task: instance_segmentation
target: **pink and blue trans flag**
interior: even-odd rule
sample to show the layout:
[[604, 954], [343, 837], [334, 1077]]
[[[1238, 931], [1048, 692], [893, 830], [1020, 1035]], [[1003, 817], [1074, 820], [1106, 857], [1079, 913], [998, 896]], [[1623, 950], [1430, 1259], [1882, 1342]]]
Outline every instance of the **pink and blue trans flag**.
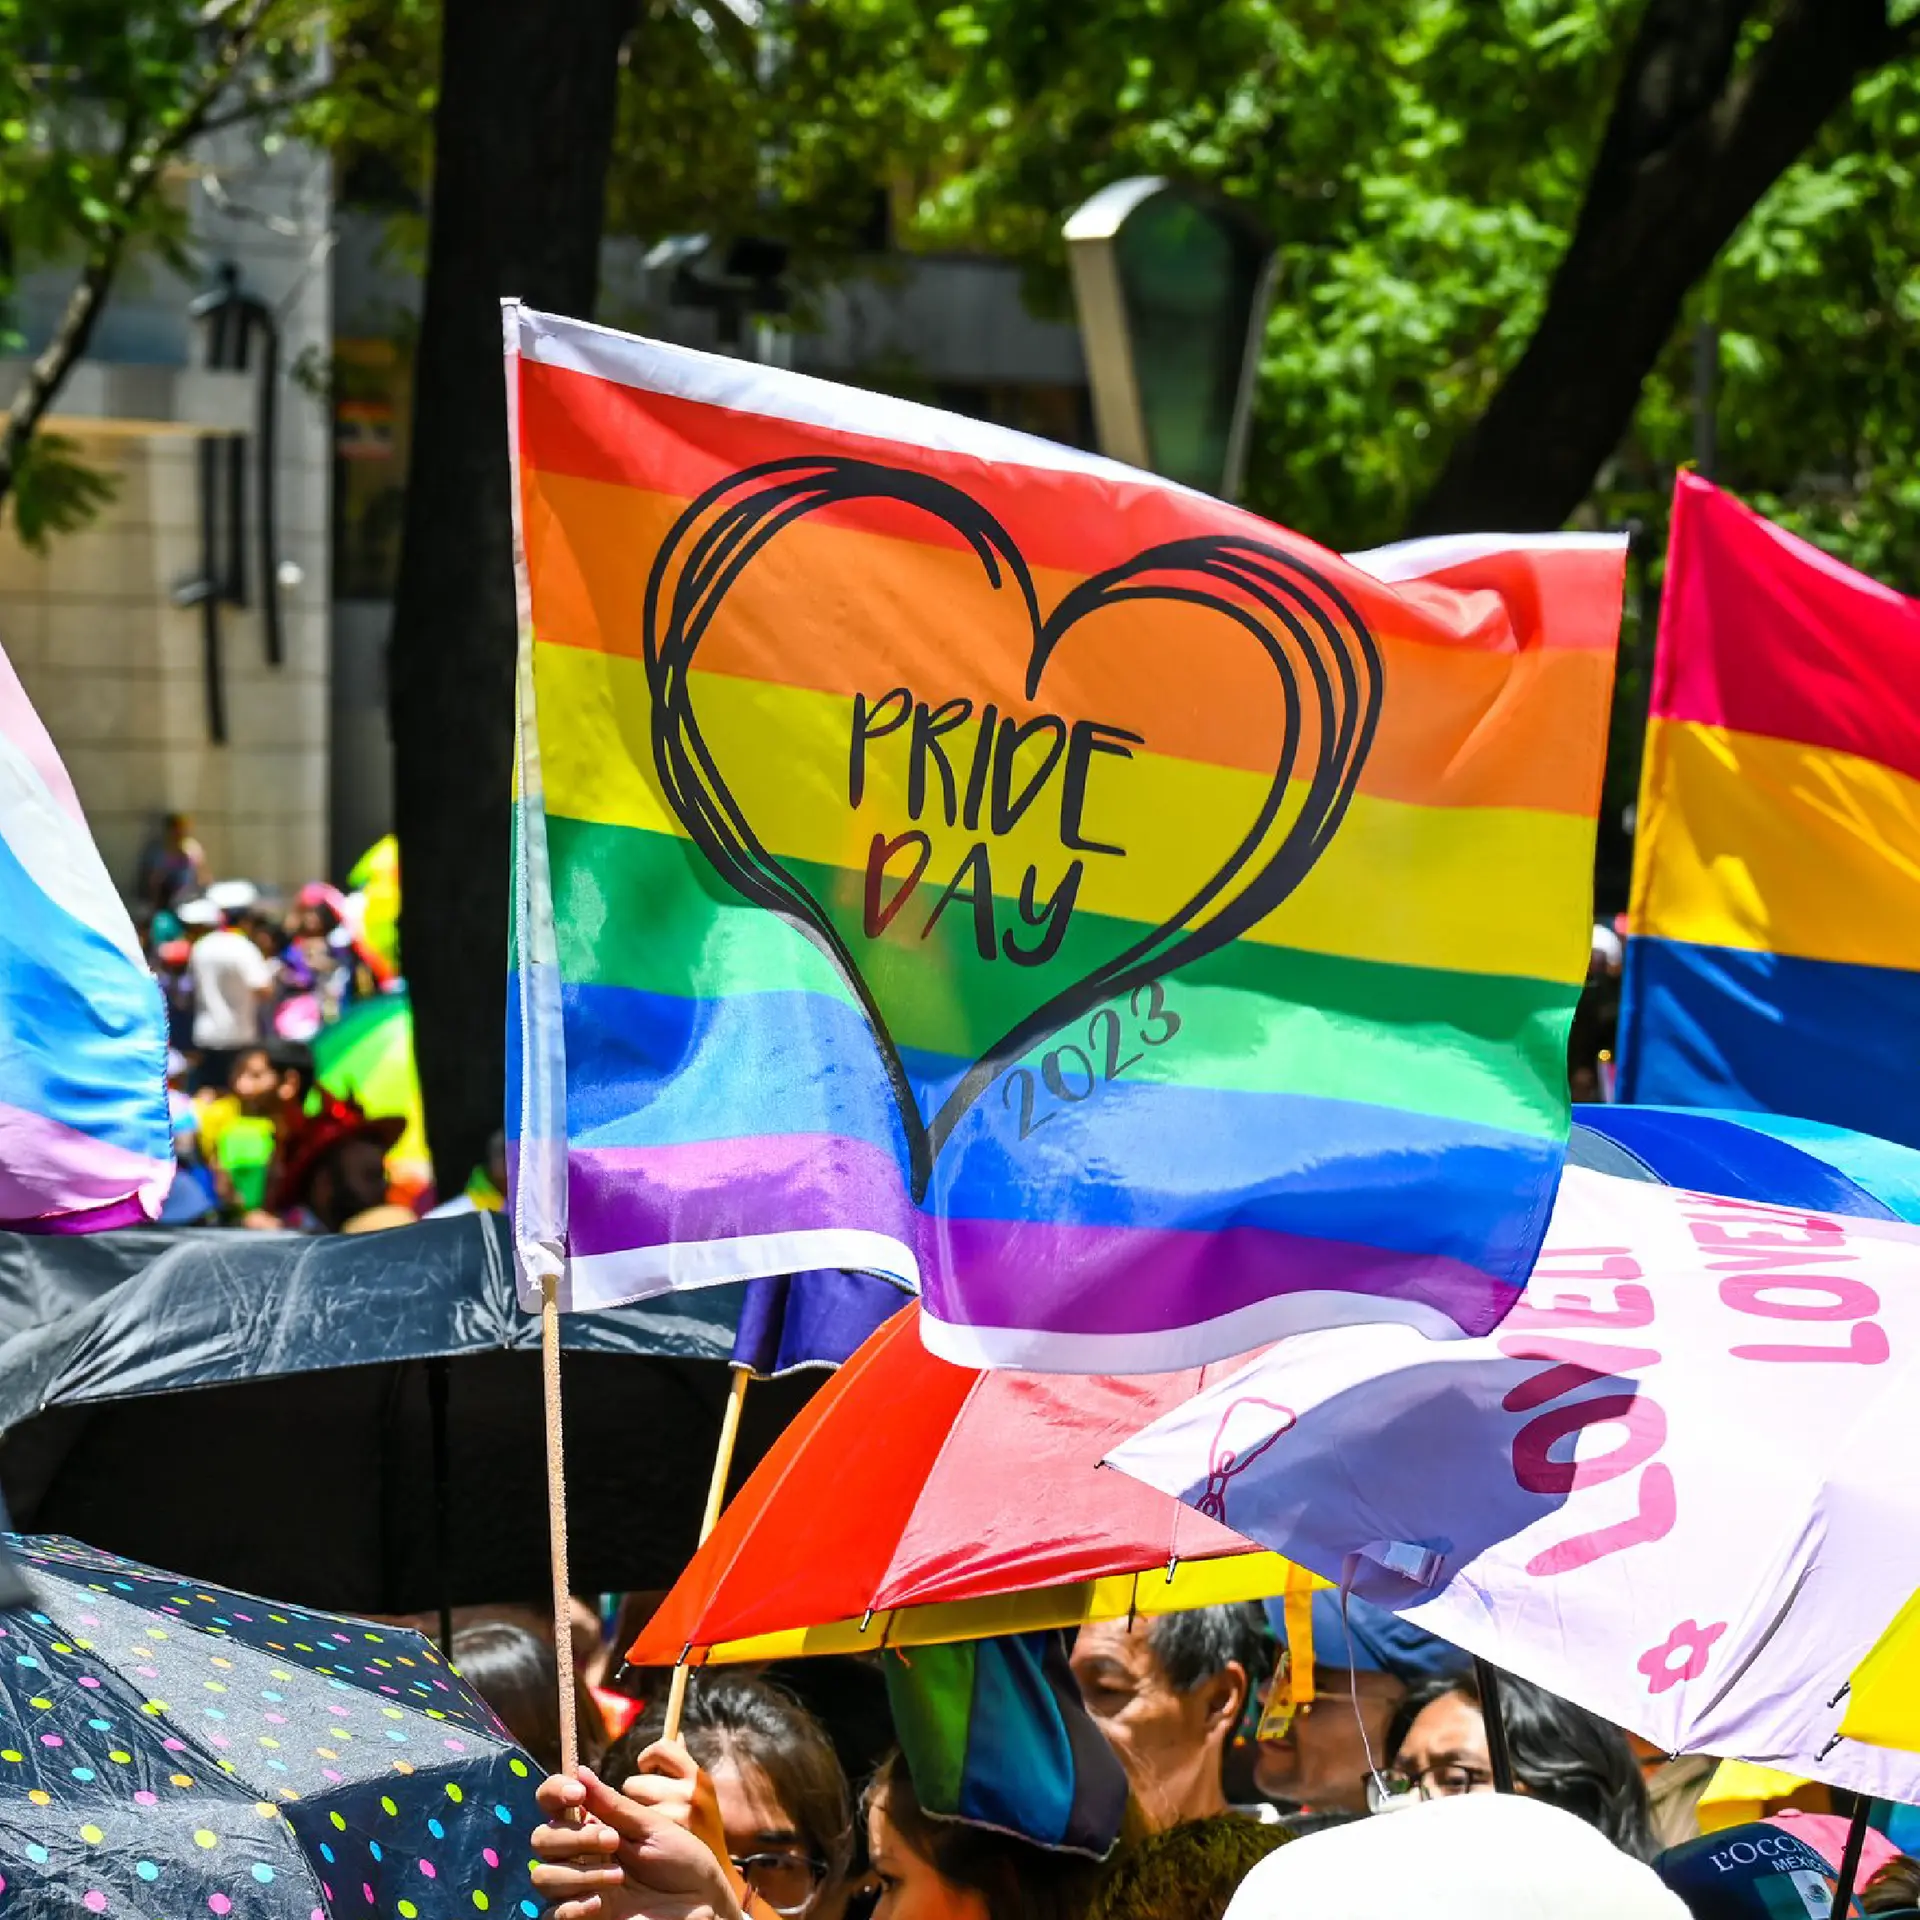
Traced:
[[70, 779], [5, 655], [0, 651], [0, 1228], [79, 1233], [157, 1219], [174, 1170], [166, 1087], [167, 1024], [160, 989], [145, 965], [136, 931], [94, 844]]

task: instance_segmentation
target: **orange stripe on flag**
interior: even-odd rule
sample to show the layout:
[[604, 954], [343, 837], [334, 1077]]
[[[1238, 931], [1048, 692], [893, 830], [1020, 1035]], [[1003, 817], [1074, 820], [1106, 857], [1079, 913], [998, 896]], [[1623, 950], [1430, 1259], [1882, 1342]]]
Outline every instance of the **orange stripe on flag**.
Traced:
[[[977, 559], [967, 550], [837, 525], [823, 512], [782, 530], [743, 574], [697, 656], [700, 670], [872, 701], [900, 683], [931, 705], [963, 696], [1021, 718], [1041, 710], [1137, 731], [1156, 754], [1251, 771], [1269, 769], [1284, 719], [1280, 685], [1265, 654], [1239, 626], [1215, 612], [1168, 603], [1116, 606], [1087, 620], [1053, 658], [1035, 700], [1023, 694], [1030, 631], [1016, 594], [990, 586]], [[1390, 694], [1359, 791], [1422, 806], [1514, 808], [1586, 816], [1592, 814], [1595, 758], [1587, 716], [1604, 702], [1611, 658], [1601, 650], [1536, 648], [1519, 654], [1417, 643], [1390, 628], [1378, 632]], [[652, 557], [685, 503], [635, 488], [529, 470], [525, 475], [525, 536], [542, 643], [641, 657], [641, 611]], [[1034, 578], [1043, 608], [1053, 605], [1080, 577], [1044, 568]], [[1303, 764], [1312, 764], [1315, 724], [1303, 715]], [[875, 670], [876, 636], [885, 635], [888, 672]], [[1434, 588], [1426, 596], [1438, 606], [1460, 597]]]

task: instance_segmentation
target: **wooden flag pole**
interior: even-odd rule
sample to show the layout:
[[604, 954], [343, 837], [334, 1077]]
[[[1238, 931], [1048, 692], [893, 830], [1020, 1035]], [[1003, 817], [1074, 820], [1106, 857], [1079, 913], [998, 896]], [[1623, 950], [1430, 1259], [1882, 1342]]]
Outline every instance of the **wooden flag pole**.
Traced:
[[[730, 1384], [699, 1534], [699, 1544], [703, 1545], [712, 1534], [722, 1509], [738, 1437], [745, 1394], [754, 1374], [750, 1368], [736, 1363], [731, 1370]], [[663, 1740], [679, 1739], [691, 1669], [683, 1658], [673, 1669], [662, 1736]]]
[[555, 1651], [557, 1673], [561, 1770], [569, 1777], [578, 1772], [579, 1752], [571, 1608], [561, 1394], [558, 1275], [542, 1276], [542, 1363]]

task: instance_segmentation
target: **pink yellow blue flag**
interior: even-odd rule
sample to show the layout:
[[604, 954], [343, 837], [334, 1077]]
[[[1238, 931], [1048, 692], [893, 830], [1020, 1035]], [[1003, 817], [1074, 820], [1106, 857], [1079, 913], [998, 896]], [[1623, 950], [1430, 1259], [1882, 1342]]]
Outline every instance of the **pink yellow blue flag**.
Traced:
[[1920, 1147], [1920, 1108], [1910, 1094], [1911, 1065], [1920, 1054], [1920, 603], [1843, 565], [1694, 474], [1677, 479], [1639, 812], [1619, 1043], [1621, 1099], [1648, 1104], [1756, 1110], [1821, 1122]]

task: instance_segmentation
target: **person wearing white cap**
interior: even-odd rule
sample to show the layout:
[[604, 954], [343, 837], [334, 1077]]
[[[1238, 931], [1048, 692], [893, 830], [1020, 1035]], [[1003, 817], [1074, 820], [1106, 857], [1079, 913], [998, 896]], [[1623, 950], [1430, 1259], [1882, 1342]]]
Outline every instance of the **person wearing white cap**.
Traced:
[[1227, 1907], [1226, 1920], [1405, 1920], [1416, 1913], [1422, 1920], [1689, 1920], [1688, 1908], [1649, 1867], [1624, 1854], [1578, 1817], [1522, 1795], [1485, 1794], [1426, 1801], [1300, 1838], [1255, 1865]]
[[276, 987], [276, 970], [249, 933], [233, 925], [210, 895], [205, 902], [190, 903], [179, 912], [183, 923], [193, 927], [202, 923], [196, 909], [207, 906], [220, 913], [220, 923], [195, 941], [187, 963], [195, 1002], [192, 1037], [201, 1059], [197, 1084], [204, 1088], [224, 1089], [231, 1064], [240, 1050], [259, 1045], [263, 1035], [263, 1015]]

